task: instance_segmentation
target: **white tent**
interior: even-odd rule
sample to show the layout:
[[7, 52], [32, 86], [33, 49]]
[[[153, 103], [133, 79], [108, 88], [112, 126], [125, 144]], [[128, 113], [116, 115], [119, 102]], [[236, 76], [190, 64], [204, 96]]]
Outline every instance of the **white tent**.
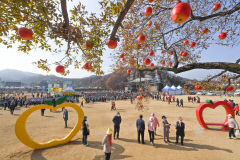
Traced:
[[171, 88], [173, 91], [178, 90], [173, 84], [171, 87]]
[[182, 88], [179, 84], [177, 88], [178, 89], [182, 89]]

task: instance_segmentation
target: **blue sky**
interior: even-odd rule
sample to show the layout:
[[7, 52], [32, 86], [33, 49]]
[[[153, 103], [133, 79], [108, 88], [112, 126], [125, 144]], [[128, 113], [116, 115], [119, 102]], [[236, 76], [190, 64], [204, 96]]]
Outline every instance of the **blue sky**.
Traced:
[[[27, 55], [21, 52], [18, 52], [16, 48], [7, 49], [4, 45], [0, 45], [1, 48], [0, 51], [1, 56], [0, 61], [0, 70], [5, 69], [14, 69], [31, 72], [43, 74], [53, 74], [59, 76], [61, 76], [55, 72], [55, 66], [52, 66], [52, 71], [48, 73], [42, 70], [37, 68], [36, 66], [31, 63], [40, 59], [55, 59], [56, 56], [49, 54], [45, 54], [40, 50], [36, 50], [32, 51], [29, 55]], [[203, 51], [201, 60], [199, 61], [206, 62], [222, 61], [231, 62], [235, 62], [239, 58], [240, 52], [239, 47], [231, 48], [233, 47], [213, 46], [207, 50]], [[178, 74], [178, 75], [186, 78], [199, 79], [206, 77], [206, 75], [213, 74], [219, 72], [216, 70], [194, 70]], [[79, 78], [89, 76], [93, 74], [84, 70], [77, 70], [71, 67], [70, 69], [71, 73], [66, 78]], [[111, 64], [110, 54], [110, 50], [105, 50], [103, 57], [104, 62], [103, 65], [103, 70], [107, 73], [111, 72], [110, 64]], [[99, 5], [97, 5], [97, 0], [81, 0], [81, 2], [85, 4], [88, 10], [96, 13], [96, 11], [99, 12]], [[76, 0], [74, 0], [71, 5], [67, 6], [70, 8], [73, 4], [79, 2]]]

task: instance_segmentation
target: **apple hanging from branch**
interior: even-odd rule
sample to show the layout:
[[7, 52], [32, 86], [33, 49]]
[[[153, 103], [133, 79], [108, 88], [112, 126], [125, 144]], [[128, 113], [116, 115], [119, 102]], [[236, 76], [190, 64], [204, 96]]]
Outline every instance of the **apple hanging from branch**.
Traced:
[[65, 72], [65, 67], [61, 65], [58, 65], [56, 68], [56, 72], [62, 74]]
[[33, 38], [33, 31], [30, 29], [23, 27], [18, 29], [18, 33], [21, 38], [25, 40], [32, 40]]
[[109, 48], [111, 49], [115, 49], [117, 46], [117, 40], [114, 41], [114, 40], [109, 39], [107, 43], [108, 47]]
[[187, 3], [180, 2], [176, 4], [172, 10], [171, 14], [171, 18], [174, 23], [179, 23], [177, 24], [185, 23], [183, 22], [187, 21], [191, 14], [191, 8], [189, 4]]

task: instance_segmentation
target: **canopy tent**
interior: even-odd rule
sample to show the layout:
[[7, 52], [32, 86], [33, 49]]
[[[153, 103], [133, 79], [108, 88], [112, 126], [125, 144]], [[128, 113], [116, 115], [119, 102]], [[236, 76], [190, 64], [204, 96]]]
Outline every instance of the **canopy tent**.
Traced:
[[182, 87], [181, 86], [175, 87], [173, 84], [170, 88], [167, 84], [162, 90], [162, 92], [168, 92], [169, 95], [178, 95], [183, 94], [183, 90], [181, 89]]
[[162, 89], [162, 92], [169, 91], [173, 90], [167, 85]]
[[75, 90], [71, 87], [69, 87], [61, 92], [63, 93], [61, 94], [66, 95], [74, 95], [75, 94]]
[[173, 84], [171, 88], [173, 91], [178, 90], [178, 88], [176, 88]]
[[181, 89], [183, 88], [179, 85], [178, 84], [177, 89]]

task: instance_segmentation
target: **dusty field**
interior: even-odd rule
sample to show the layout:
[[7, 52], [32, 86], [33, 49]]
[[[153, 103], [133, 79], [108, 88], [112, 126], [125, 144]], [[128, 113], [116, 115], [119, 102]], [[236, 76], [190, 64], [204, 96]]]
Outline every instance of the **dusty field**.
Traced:
[[[195, 110], [198, 104], [187, 103], [187, 96], [177, 96], [184, 99], [184, 108], [175, 107], [175, 103], [168, 105], [167, 103], [154, 100], [149, 100], [143, 103], [147, 109], [142, 112], [137, 111], [134, 104], [130, 104], [130, 101], [116, 101], [117, 108], [120, 112], [123, 119], [120, 132], [120, 140], [113, 140], [113, 150], [111, 159], [146, 160], [176, 160], [235, 160], [240, 159], [240, 137], [236, 140], [228, 139], [228, 132], [216, 130], [203, 130], [199, 125], [195, 116]], [[105, 158], [102, 150], [101, 141], [108, 127], [113, 127], [112, 120], [117, 111], [110, 111], [110, 102], [102, 103], [93, 103], [86, 105], [83, 109], [88, 118], [91, 134], [88, 138], [89, 147], [83, 146], [81, 140], [82, 136], [80, 131], [68, 144], [41, 150], [34, 150], [22, 144], [16, 137], [14, 131], [15, 122], [18, 117], [25, 109], [15, 110], [15, 116], [10, 115], [9, 111], [0, 110], [0, 159], [29, 160], [96, 160]], [[162, 135], [162, 125], [157, 130], [157, 135], [155, 141], [155, 146], [150, 145], [147, 130], [145, 130], [145, 145], [137, 143], [136, 121], [140, 113], [144, 115], [145, 124], [153, 111], [160, 121], [161, 115], [166, 115], [171, 126], [170, 133], [171, 141], [175, 143], [175, 125], [178, 116], [182, 116], [186, 126], [186, 130], [185, 145], [183, 146], [172, 143], [167, 144], [163, 142]], [[68, 123], [70, 128], [65, 129], [62, 117], [62, 112], [49, 112], [49, 109], [45, 113], [45, 117], [40, 117], [40, 111], [37, 111], [31, 115], [27, 123], [27, 129], [30, 135], [39, 141], [44, 142], [50, 139], [63, 137], [71, 130], [75, 123], [77, 117], [74, 111], [70, 109]], [[225, 114], [223, 107], [219, 107], [214, 110], [209, 109], [204, 112], [205, 120], [211, 122], [223, 122]], [[212, 100], [222, 100], [226, 97], [210, 97]], [[209, 97], [201, 95], [201, 102]], [[234, 100], [240, 104], [240, 99], [235, 97]], [[237, 121], [240, 122], [240, 117], [236, 117]]]

